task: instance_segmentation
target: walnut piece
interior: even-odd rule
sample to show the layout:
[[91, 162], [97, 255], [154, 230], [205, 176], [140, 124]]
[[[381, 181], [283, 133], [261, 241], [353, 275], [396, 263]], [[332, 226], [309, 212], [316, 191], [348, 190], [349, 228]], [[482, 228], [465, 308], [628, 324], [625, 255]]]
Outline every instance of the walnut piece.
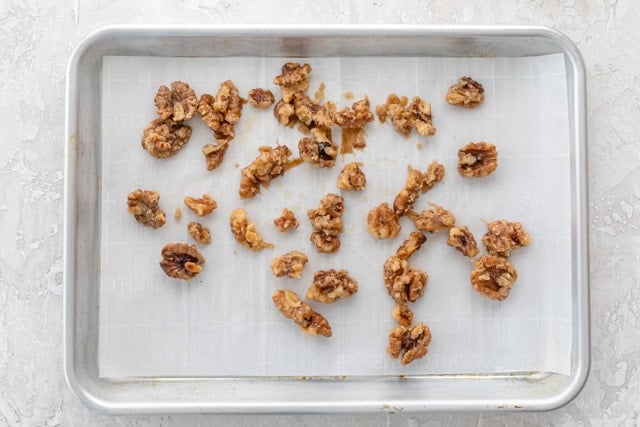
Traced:
[[162, 227], [166, 222], [166, 216], [163, 210], [160, 208], [158, 203], [160, 196], [158, 192], [149, 190], [136, 189], [136, 190], [128, 194], [127, 199], [128, 212], [134, 215], [137, 222], [145, 226], [149, 226], [155, 229]]
[[299, 228], [299, 223], [295, 216], [293, 212], [286, 208], [284, 208], [280, 216], [273, 221], [275, 225], [279, 232], [284, 232], [295, 229]]
[[354, 129], [360, 129], [364, 128], [366, 124], [372, 122], [374, 118], [370, 108], [370, 104], [368, 98], [363, 99], [353, 103], [351, 109], [347, 107], [335, 113], [334, 119], [335, 124], [343, 128]]
[[506, 258], [510, 256], [512, 250], [531, 245], [531, 239], [528, 233], [522, 229], [521, 222], [509, 222], [505, 220], [497, 220], [487, 224], [488, 232], [482, 237], [482, 241], [490, 254], [501, 256]]
[[363, 164], [359, 162], [351, 162], [344, 166], [337, 179], [337, 187], [344, 190], [362, 191], [366, 185], [366, 177], [364, 173], [360, 168]]
[[186, 82], [175, 81], [171, 83], [171, 89], [164, 85], [160, 86], [155, 97], [154, 102], [158, 114], [162, 120], [170, 119], [176, 122], [190, 120], [196, 112], [197, 102], [197, 98], [195, 93]]
[[169, 243], [162, 248], [162, 259], [159, 264], [163, 270], [169, 277], [186, 280], [189, 280], [201, 272], [202, 266], [205, 262], [204, 258], [198, 251], [195, 245], [189, 245], [186, 243]]
[[210, 171], [214, 170], [222, 163], [225, 154], [229, 146], [227, 142], [216, 144], [207, 144], [203, 146], [202, 151], [204, 155], [207, 166], [207, 170]]
[[242, 199], [253, 198], [260, 192], [260, 186], [268, 186], [271, 181], [275, 178], [283, 175], [289, 169], [290, 163], [291, 150], [285, 145], [274, 147], [263, 146], [259, 148], [259, 155], [247, 166], [241, 170], [242, 177], [240, 183], [239, 195]]
[[458, 150], [458, 165], [457, 169], [459, 174], [464, 177], [485, 177], [492, 173], [497, 169], [498, 163], [498, 154], [494, 144], [486, 142], [468, 143]]
[[331, 303], [343, 297], [347, 297], [355, 294], [358, 290], [358, 285], [356, 281], [348, 275], [347, 270], [340, 270], [330, 269], [317, 271], [314, 275], [314, 279], [313, 283], [306, 292], [306, 298], [325, 303]]
[[207, 244], [211, 243], [211, 236], [210, 231], [208, 228], [197, 222], [189, 222], [187, 228], [189, 233], [192, 237], [197, 242], [201, 244]]
[[480, 105], [484, 99], [484, 87], [478, 82], [469, 77], [462, 76], [457, 83], [449, 87], [448, 91], [445, 97], [446, 102], [452, 105], [456, 105], [468, 108], [474, 108]]
[[397, 321], [399, 325], [403, 326], [408, 327], [412, 324], [413, 320], [413, 312], [404, 304], [400, 304], [393, 307], [392, 314], [393, 318]]
[[331, 338], [332, 333], [331, 328], [327, 320], [320, 314], [316, 312], [308, 305], [300, 300], [298, 296], [293, 292], [288, 290], [277, 290], [272, 294], [272, 299], [277, 309], [286, 317], [292, 320], [301, 327], [304, 332], [314, 336], [318, 334]]
[[285, 126], [292, 127], [296, 124], [298, 120], [295, 112], [295, 108], [292, 99], [289, 103], [281, 99], [275, 104], [273, 111], [274, 115], [278, 121], [278, 123]]
[[409, 107], [415, 119], [414, 125], [417, 132], [423, 136], [430, 136], [436, 134], [436, 129], [433, 125], [432, 121], [431, 104], [424, 101], [418, 97], [414, 97], [410, 106]]
[[408, 165], [408, 175], [405, 181], [405, 186], [396, 196], [393, 203], [394, 211], [398, 216], [409, 215], [413, 215], [413, 206], [421, 194], [427, 192], [443, 179], [445, 170], [443, 165], [434, 161], [429, 164], [426, 171], [423, 173], [416, 169]]
[[180, 220], [182, 216], [182, 211], [180, 207], [177, 207], [175, 208], [174, 217], [176, 221], [180, 221]]
[[406, 365], [417, 359], [419, 359], [426, 355], [428, 351], [427, 348], [431, 341], [431, 333], [429, 328], [421, 322], [412, 328], [404, 326], [399, 326], [391, 330], [389, 336], [389, 344], [387, 348], [387, 352], [392, 359], [396, 359], [402, 355], [401, 360], [401, 365]]
[[270, 90], [266, 90], [261, 88], [254, 88], [249, 91], [248, 95], [248, 99], [250, 104], [257, 108], [265, 109], [274, 104], [275, 98], [273, 94]]
[[419, 134], [424, 136], [436, 134], [436, 129], [432, 124], [431, 105], [417, 96], [413, 98], [411, 104], [407, 105], [409, 100], [405, 96], [399, 97], [394, 94], [390, 94], [387, 98], [386, 103], [376, 106], [376, 112], [380, 122], [384, 123], [389, 116], [395, 130], [406, 138], [409, 136], [414, 127]]
[[141, 141], [142, 147], [150, 153], [153, 157], [160, 158], [166, 158], [174, 155], [184, 147], [189, 141], [192, 132], [191, 127], [181, 124], [170, 119], [155, 119], [144, 129]]
[[197, 216], [202, 217], [210, 214], [213, 210], [217, 208], [217, 203], [209, 194], [205, 194], [200, 198], [196, 198], [189, 196], [184, 196], [184, 204], [188, 206]]
[[299, 92], [294, 94], [293, 101], [296, 116], [298, 120], [310, 129], [318, 127], [329, 128], [335, 123], [333, 118], [335, 107], [332, 103], [321, 104], [312, 100], [301, 92]]
[[243, 246], [254, 251], [259, 251], [266, 248], [274, 248], [273, 244], [264, 241], [262, 236], [256, 229], [255, 223], [248, 221], [246, 211], [241, 208], [237, 208], [232, 211], [230, 218], [230, 226], [236, 240]]
[[308, 257], [303, 253], [295, 250], [284, 254], [281, 256], [273, 259], [270, 264], [273, 274], [277, 277], [281, 277], [286, 275], [291, 278], [299, 278], [303, 271], [305, 265], [308, 261]]
[[325, 168], [334, 167], [338, 153], [338, 146], [331, 140], [331, 132], [329, 128], [315, 128], [311, 130], [311, 136], [302, 138], [298, 144], [299, 153], [302, 160], [310, 163], [318, 167]]
[[475, 238], [466, 226], [462, 226], [458, 227], [453, 227], [449, 229], [449, 237], [446, 244], [455, 248], [465, 256], [469, 257], [473, 257], [477, 255], [479, 251], [477, 245]]
[[499, 300], [503, 300], [508, 297], [509, 293], [517, 279], [517, 270], [504, 258], [493, 255], [486, 255], [481, 257], [473, 262], [474, 267], [470, 275], [471, 284], [478, 292], [490, 299]]
[[331, 253], [336, 252], [340, 248], [341, 244], [339, 237], [337, 236], [327, 234], [321, 231], [313, 231], [310, 236], [310, 240], [316, 248], [320, 253]]
[[385, 201], [368, 212], [367, 216], [368, 230], [369, 233], [378, 239], [385, 238], [393, 238], [397, 236], [401, 228], [398, 217]]
[[436, 205], [433, 205], [432, 209], [424, 210], [419, 214], [412, 217], [416, 227], [418, 230], [431, 232], [431, 233], [449, 229], [455, 225], [456, 219], [454, 214], [440, 206]]
[[411, 267], [407, 261], [395, 255], [388, 258], [385, 262], [383, 280], [389, 295], [399, 304], [406, 304], [407, 301], [414, 302], [423, 295], [427, 283], [428, 277], [427, 273], [421, 270]]
[[240, 96], [237, 88], [230, 79], [221, 83], [215, 98], [208, 94], [203, 94], [198, 103], [198, 111], [208, 127], [214, 131], [214, 136], [218, 144], [222, 144], [227, 143], [233, 139], [235, 135], [234, 125], [240, 120], [243, 104], [247, 102]]
[[427, 238], [423, 233], [418, 231], [416, 232], [412, 232], [407, 239], [403, 241], [399, 248], [396, 251], [396, 256], [403, 260], [407, 260], [426, 242]]
[[289, 102], [293, 97], [296, 92], [303, 92], [307, 90], [309, 86], [309, 76], [312, 70], [311, 66], [305, 63], [304, 65], [297, 63], [288, 62], [283, 65], [281, 69], [281, 74], [273, 78], [273, 83], [281, 87], [282, 93], [282, 97], [285, 102]]
[[330, 193], [321, 199], [318, 209], [308, 209], [307, 215], [311, 222], [312, 226], [315, 231], [311, 234], [310, 239], [314, 244], [319, 252], [334, 252], [339, 248], [340, 244], [338, 236], [342, 232], [344, 227], [342, 217], [344, 206], [344, 200], [341, 196]]

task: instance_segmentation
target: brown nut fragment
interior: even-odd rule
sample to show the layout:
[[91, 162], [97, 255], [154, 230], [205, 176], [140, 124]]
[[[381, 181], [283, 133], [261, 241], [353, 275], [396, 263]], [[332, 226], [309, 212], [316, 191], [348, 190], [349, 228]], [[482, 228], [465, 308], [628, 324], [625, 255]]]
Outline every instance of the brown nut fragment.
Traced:
[[372, 122], [374, 118], [370, 108], [370, 104], [368, 98], [363, 99], [353, 103], [351, 109], [346, 107], [342, 110], [336, 112], [334, 118], [335, 124], [343, 128], [354, 129], [360, 129], [364, 128], [366, 124]]
[[399, 97], [394, 94], [390, 94], [387, 98], [386, 103], [376, 106], [376, 112], [380, 122], [384, 123], [389, 116], [395, 130], [406, 138], [410, 135], [411, 131], [415, 127], [418, 133], [423, 136], [435, 134], [436, 130], [432, 122], [431, 105], [417, 96], [413, 98], [411, 104], [407, 105], [409, 100], [405, 96]]
[[274, 147], [263, 146], [259, 148], [259, 155], [247, 166], [241, 170], [242, 177], [240, 183], [239, 195], [242, 199], [253, 198], [260, 192], [260, 186], [268, 186], [271, 181], [280, 176], [284, 175], [291, 163], [290, 158], [292, 151], [285, 145]]
[[311, 66], [305, 63], [304, 65], [297, 63], [288, 62], [283, 65], [281, 69], [281, 74], [273, 78], [273, 83], [281, 87], [282, 93], [282, 97], [285, 102], [289, 102], [293, 97], [296, 92], [303, 92], [307, 90], [309, 86], [309, 76], [312, 70]]
[[475, 238], [466, 226], [459, 227], [453, 227], [449, 229], [449, 236], [447, 244], [455, 248], [465, 256], [469, 257], [473, 257], [477, 255], [479, 251], [477, 245]]
[[440, 206], [434, 205], [430, 210], [424, 210], [419, 214], [412, 216], [415, 225], [418, 230], [431, 232], [431, 233], [449, 229], [455, 225], [456, 219], [454, 214]]
[[294, 321], [304, 332], [314, 336], [318, 334], [331, 338], [332, 333], [331, 328], [327, 320], [320, 314], [316, 312], [308, 305], [300, 300], [298, 296], [293, 292], [288, 290], [277, 290], [272, 294], [272, 299], [277, 309], [286, 317]]
[[145, 226], [149, 226], [155, 229], [162, 227], [166, 222], [166, 216], [164, 212], [159, 206], [158, 202], [160, 197], [159, 193], [156, 191], [138, 189], [128, 194], [127, 199], [128, 212], [134, 215], [137, 222]]
[[214, 131], [214, 136], [218, 144], [222, 144], [227, 143], [235, 137], [234, 125], [240, 120], [243, 104], [247, 102], [240, 96], [237, 88], [230, 79], [221, 83], [215, 98], [208, 94], [203, 94], [198, 103], [198, 111], [208, 127]]
[[281, 256], [273, 259], [270, 264], [271, 270], [276, 277], [281, 277], [286, 275], [291, 278], [299, 278], [303, 271], [305, 265], [308, 261], [308, 257], [303, 253], [295, 250], [284, 254]]
[[314, 245], [319, 253], [331, 253], [336, 252], [340, 248], [341, 244], [339, 237], [337, 236], [327, 234], [321, 231], [313, 231], [310, 236], [310, 240]]
[[334, 115], [335, 106], [331, 103], [321, 104], [312, 100], [301, 92], [294, 93], [293, 102], [296, 116], [298, 120], [310, 129], [319, 127], [328, 129], [334, 124], [333, 113]]
[[293, 212], [286, 208], [284, 208], [279, 218], [274, 219], [274, 224], [279, 232], [284, 232], [295, 229], [299, 228], [299, 223], [295, 216]]
[[344, 190], [362, 191], [366, 185], [366, 177], [364, 173], [360, 168], [363, 164], [358, 162], [351, 162], [344, 166], [337, 179], [337, 187]]
[[397, 321], [399, 325], [403, 326], [408, 327], [412, 324], [413, 320], [413, 312], [404, 304], [400, 304], [393, 307], [392, 314], [393, 318]]
[[402, 355], [401, 360], [401, 365], [406, 365], [417, 359], [421, 358], [427, 354], [427, 348], [431, 341], [431, 333], [429, 328], [421, 322], [412, 328], [403, 326], [399, 326], [391, 330], [389, 336], [389, 344], [387, 348], [387, 352], [391, 358], [396, 359]]
[[192, 237], [197, 242], [201, 244], [207, 244], [211, 243], [211, 236], [210, 231], [208, 228], [197, 222], [189, 222], [187, 228], [189, 233]]
[[195, 245], [189, 245], [186, 243], [169, 243], [162, 248], [162, 259], [160, 265], [163, 270], [169, 277], [186, 280], [189, 280], [201, 272], [202, 268], [201, 265], [205, 263], [205, 259], [198, 251]]
[[226, 143], [214, 144], [207, 144], [203, 146], [202, 151], [204, 155], [207, 166], [207, 171], [212, 171], [216, 169], [222, 162], [227, 149], [228, 149], [229, 144], [225, 142]]
[[484, 87], [478, 82], [469, 77], [464, 76], [459, 79], [458, 83], [450, 86], [445, 98], [446, 102], [452, 105], [456, 105], [468, 108], [474, 108], [480, 105], [484, 99]]
[[494, 144], [486, 142], [468, 143], [458, 150], [458, 165], [457, 169], [459, 174], [464, 177], [485, 177], [492, 173], [497, 169], [498, 163], [498, 154]]
[[210, 214], [213, 210], [217, 208], [217, 203], [209, 194], [205, 194], [200, 198], [196, 198], [189, 196], [185, 196], [183, 201], [185, 205], [189, 207], [197, 216], [202, 217]]
[[506, 258], [510, 256], [512, 250], [530, 245], [531, 239], [528, 233], [522, 229], [521, 222], [509, 222], [505, 220], [497, 220], [487, 224], [488, 232], [482, 237], [482, 241], [490, 254], [501, 256]]
[[166, 158], [174, 155], [184, 147], [189, 141], [192, 132], [191, 127], [181, 124], [170, 119], [155, 119], [144, 129], [141, 141], [142, 147], [150, 153], [153, 157], [160, 158]]
[[378, 239], [385, 238], [393, 238], [397, 236], [401, 228], [398, 217], [385, 201], [368, 212], [367, 219], [369, 233]]
[[414, 97], [410, 106], [409, 107], [415, 119], [414, 125], [417, 132], [423, 136], [430, 136], [436, 134], [436, 129], [433, 125], [432, 121], [431, 104], [424, 101], [418, 97]]
[[335, 252], [340, 246], [340, 242], [338, 236], [344, 229], [342, 218], [344, 207], [344, 201], [343, 197], [335, 194], [329, 193], [321, 200], [318, 209], [308, 209], [307, 215], [311, 222], [312, 226], [315, 231], [311, 234], [310, 239], [314, 244], [319, 252]]
[[429, 164], [429, 165], [424, 173], [408, 165], [408, 175], [405, 181], [405, 187], [395, 196], [393, 204], [395, 213], [399, 216], [408, 215], [413, 212], [413, 206], [421, 194], [425, 193], [443, 179], [445, 170], [443, 165], [435, 161]]
[[175, 81], [171, 83], [171, 89], [164, 85], [160, 86], [155, 97], [154, 102], [158, 114], [162, 120], [170, 119], [176, 122], [180, 122], [190, 120], [196, 112], [197, 102], [197, 98], [195, 93], [186, 82]]
[[410, 257], [426, 242], [427, 238], [423, 233], [419, 232], [412, 232], [407, 239], [403, 241], [399, 248], [396, 251], [396, 256], [403, 260], [406, 260]]
[[394, 300], [398, 304], [406, 304], [407, 301], [414, 302], [423, 295], [427, 283], [428, 277], [427, 273], [421, 270], [411, 267], [406, 260], [402, 259], [399, 256], [395, 255], [387, 259], [384, 265], [384, 271], [383, 280], [388, 293]]
[[236, 240], [243, 246], [254, 251], [259, 251], [266, 248], [274, 248], [273, 244], [264, 241], [262, 236], [256, 229], [255, 223], [248, 221], [246, 211], [241, 208], [237, 208], [232, 211], [230, 218], [230, 226]]
[[348, 275], [347, 270], [340, 270], [330, 269], [317, 271], [314, 275], [314, 279], [313, 283], [306, 292], [306, 298], [325, 303], [331, 303], [343, 297], [347, 297], [355, 294], [358, 290], [358, 285], [356, 281]]
[[275, 103], [275, 98], [273, 94], [270, 90], [259, 88], [254, 88], [249, 91], [248, 96], [249, 103], [255, 107], [263, 109], [267, 108]]
[[311, 137], [304, 137], [299, 141], [298, 146], [300, 157], [303, 161], [308, 162], [318, 167], [325, 168], [334, 167], [338, 153], [338, 147], [331, 139], [331, 132], [329, 128], [315, 128], [311, 130]]
[[278, 121], [278, 123], [285, 126], [292, 127], [296, 124], [298, 120], [295, 112], [295, 108], [292, 99], [290, 102], [286, 102], [281, 98], [275, 105], [273, 111], [274, 115]]
[[478, 292], [490, 299], [503, 300], [508, 297], [509, 293], [517, 279], [517, 270], [504, 258], [493, 255], [485, 255], [473, 262], [474, 267], [470, 275], [471, 284]]
[[182, 211], [180, 207], [177, 207], [175, 208], [174, 217], [176, 221], [180, 221], [180, 220], [182, 216]]

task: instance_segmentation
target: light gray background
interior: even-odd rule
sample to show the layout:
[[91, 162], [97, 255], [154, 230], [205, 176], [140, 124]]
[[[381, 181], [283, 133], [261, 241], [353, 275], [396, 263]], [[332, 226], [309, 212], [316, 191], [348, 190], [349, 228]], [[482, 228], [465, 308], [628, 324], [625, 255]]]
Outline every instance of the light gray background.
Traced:
[[[59, 0], [50, 1], [4, 0], [0, 3], [0, 185], [0, 425], [243, 425], [260, 423], [270, 425], [330, 424], [337, 425], [513, 425], [552, 424], [563, 425], [636, 425], [640, 420], [640, 289], [637, 284], [640, 251], [630, 237], [638, 237], [640, 200], [639, 135], [640, 65], [640, 4], [632, 0], [498, 1], [419, 1], [395, 2], [380, 0], [270, 2], [256, 1], [186, 1], [166, 0], [154, 2]], [[61, 348], [62, 188], [64, 90], [64, 72], [71, 49], [85, 33], [104, 25], [118, 23], [475, 23], [545, 24], [566, 32], [579, 46], [587, 63], [591, 214], [592, 368], [586, 387], [575, 401], [560, 410], [538, 414], [425, 414], [251, 417], [104, 417], [84, 409], [68, 391], [63, 381]]]

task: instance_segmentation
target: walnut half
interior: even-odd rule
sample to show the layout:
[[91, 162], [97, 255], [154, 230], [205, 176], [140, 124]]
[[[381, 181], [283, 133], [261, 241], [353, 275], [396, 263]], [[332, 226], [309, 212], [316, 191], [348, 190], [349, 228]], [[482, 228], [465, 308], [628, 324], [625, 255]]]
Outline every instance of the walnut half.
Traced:
[[397, 236], [401, 228], [401, 227], [398, 221], [398, 217], [386, 202], [379, 205], [368, 212], [367, 216], [368, 232], [378, 239], [385, 238], [393, 238]]
[[446, 102], [450, 104], [468, 108], [474, 108], [480, 105], [484, 99], [484, 87], [478, 82], [469, 77], [464, 76], [460, 78], [458, 82], [450, 87], [445, 97]]
[[387, 259], [384, 265], [384, 273], [383, 277], [384, 283], [389, 295], [399, 304], [405, 304], [408, 302], [414, 302], [423, 295], [427, 284], [428, 277], [427, 273], [421, 270], [411, 267], [408, 262], [396, 255]]
[[275, 98], [273, 94], [270, 90], [259, 88], [254, 88], [249, 91], [248, 96], [249, 103], [255, 107], [264, 109], [270, 106], [275, 103]]
[[389, 344], [387, 348], [387, 353], [394, 359], [398, 359], [402, 354], [401, 361], [401, 365], [406, 365], [417, 359], [421, 358], [427, 354], [427, 348], [431, 341], [431, 333], [429, 328], [421, 322], [412, 328], [404, 326], [399, 326], [391, 330], [389, 336]]
[[170, 119], [155, 119], [144, 129], [141, 144], [144, 149], [148, 151], [151, 156], [158, 158], [167, 158], [173, 156], [185, 146], [189, 141], [192, 132], [191, 127], [181, 124]]
[[517, 278], [517, 270], [504, 258], [493, 255], [486, 255], [474, 261], [474, 267], [470, 275], [471, 284], [478, 292], [490, 299], [499, 300], [503, 300], [507, 298]]
[[327, 320], [320, 314], [316, 312], [308, 305], [299, 299], [299, 298], [294, 292], [287, 290], [277, 290], [272, 294], [272, 299], [277, 309], [286, 317], [294, 321], [304, 332], [314, 336], [319, 334], [328, 337], [332, 336], [331, 328]]
[[317, 271], [314, 275], [314, 279], [313, 283], [306, 292], [306, 297], [311, 300], [319, 301], [325, 303], [331, 303], [342, 297], [346, 297], [355, 294], [358, 290], [358, 285], [356, 281], [348, 275], [347, 270], [340, 270], [330, 269]]
[[498, 163], [498, 153], [494, 144], [486, 142], [476, 142], [467, 144], [458, 150], [458, 165], [457, 169], [459, 174], [464, 177], [484, 177], [489, 175], [497, 169]]
[[293, 212], [287, 208], [284, 208], [280, 216], [273, 221], [275, 225], [279, 232], [284, 232], [295, 229], [299, 228], [299, 223], [295, 216]]
[[164, 85], [160, 86], [155, 97], [154, 102], [157, 112], [161, 119], [170, 119], [176, 122], [186, 121], [191, 119], [196, 111], [197, 99], [195, 92], [190, 87], [187, 83], [179, 81], [175, 81], [171, 83], [171, 89]]
[[303, 253], [295, 250], [284, 254], [281, 256], [273, 259], [270, 264], [271, 270], [276, 277], [282, 277], [286, 275], [291, 278], [299, 278], [303, 271], [305, 265], [308, 261], [308, 257]]
[[170, 277], [180, 279], [187, 280], [191, 279], [201, 272], [202, 268], [201, 265], [205, 263], [205, 259], [198, 251], [195, 245], [189, 245], [186, 243], [169, 243], [162, 248], [162, 259], [160, 262], [160, 266], [165, 273]]
[[521, 222], [511, 222], [504, 220], [497, 220], [487, 224], [488, 230], [486, 234], [482, 237], [482, 241], [490, 254], [505, 257], [509, 257], [512, 250], [530, 245], [531, 239], [528, 233], [522, 229]]
[[166, 222], [166, 216], [158, 204], [160, 197], [159, 193], [156, 191], [138, 189], [128, 194], [127, 198], [128, 212], [134, 215], [137, 222], [145, 226], [149, 226], [155, 229], [162, 227]]

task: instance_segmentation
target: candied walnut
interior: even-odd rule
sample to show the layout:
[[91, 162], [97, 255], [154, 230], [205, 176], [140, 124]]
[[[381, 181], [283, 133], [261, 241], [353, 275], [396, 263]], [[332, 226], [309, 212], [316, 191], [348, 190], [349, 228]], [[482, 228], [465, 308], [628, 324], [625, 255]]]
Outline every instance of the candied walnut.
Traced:
[[358, 162], [352, 162], [344, 166], [337, 179], [337, 187], [344, 190], [350, 190], [359, 191], [364, 190], [366, 183], [366, 177], [364, 173], [360, 168], [363, 164]]
[[207, 166], [207, 170], [210, 171], [215, 170], [222, 162], [224, 158], [225, 153], [229, 146], [227, 142], [215, 144], [207, 144], [203, 146], [202, 151], [204, 155]]
[[221, 144], [231, 141], [235, 137], [234, 125], [240, 120], [243, 104], [247, 102], [240, 96], [237, 88], [230, 79], [221, 83], [215, 98], [208, 94], [203, 94], [198, 103], [198, 111], [209, 128], [213, 129], [215, 139]]
[[287, 102], [281, 99], [275, 104], [273, 112], [275, 116], [280, 124], [285, 126], [292, 127], [298, 122], [293, 101]]
[[273, 259], [270, 264], [273, 274], [277, 277], [281, 277], [286, 275], [291, 278], [299, 278], [301, 275], [305, 265], [308, 261], [308, 257], [303, 253], [295, 250], [284, 254], [281, 256]]
[[308, 305], [300, 300], [298, 296], [293, 292], [288, 290], [277, 290], [272, 294], [272, 299], [277, 309], [286, 317], [292, 320], [301, 327], [304, 332], [314, 336], [318, 334], [331, 338], [332, 333], [331, 328], [327, 320], [320, 314], [316, 312]]
[[174, 155], [184, 147], [189, 141], [192, 132], [191, 127], [179, 123], [169, 119], [155, 119], [144, 129], [141, 141], [142, 147], [150, 153], [153, 157], [160, 158], [166, 158]]
[[309, 238], [319, 252], [328, 253], [335, 252], [340, 246], [340, 242], [338, 235], [343, 231], [343, 227], [342, 215], [344, 207], [343, 203], [344, 201], [341, 196], [330, 193], [321, 199], [318, 209], [308, 209], [307, 215], [311, 222], [314, 231]]
[[431, 341], [431, 333], [429, 328], [421, 322], [412, 328], [404, 326], [399, 326], [391, 330], [389, 336], [389, 344], [387, 348], [387, 353], [394, 359], [398, 359], [402, 354], [401, 361], [401, 365], [406, 365], [417, 359], [419, 359], [426, 355], [428, 351], [427, 348]]
[[248, 221], [246, 211], [241, 208], [237, 208], [232, 211], [230, 218], [230, 226], [236, 240], [243, 246], [254, 251], [259, 251], [265, 248], [274, 248], [273, 244], [264, 241], [262, 236], [256, 229], [255, 223]]
[[427, 238], [423, 233], [419, 232], [412, 232], [409, 236], [400, 246], [396, 251], [396, 255], [402, 260], [406, 260], [410, 257], [426, 242]]
[[180, 207], [176, 207], [174, 214], [174, 217], [176, 221], [180, 221], [180, 220], [182, 216], [182, 209], [181, 211]]
[[498, 163], [497, 159], [498, 155], [495, 145], [487, 142], [468, 143], [458, 150], [458, 165], [457, 169], [459, 174], [464, 177], [484, 177], [492, 173], [497, 169]]
[[413, 312], [404, 304], [399, 304], [394, 307], [392, 311], [392, 315], [395, 320], [402, 326], [408, 327], [412, 324], [413, 320]]
[[417, 132], [423, 136], [430, 136], [436, 134], [436, 129], [433, 125], [432, 121], [431, 104], [424, 101], [418, 97], [414, 97], [410, 106], [409, 107], [415, 119], [414, 125]]
[[195, 93], [186, 82], [175, 81], [171, 83], [171, 89], [164, 85], [160, 86], [155, 97], [154, 102], [157, 112], [161, 119], [170, 119], [176, 122], [190, 120], [196, 112], [197, 102], [197, 98]]
[[297, 63], [288, 62], [283, 65], [281, 69], [281, 74], [273, 78], [273, 83], [281, 87], [282, 93], [282, 97], [286, 103], [291, 100], [296, 92], [303, 92], [307, 90], [309, 86], [309, 76], [312, 70], [311, 66], [305, 63], [304, 65]]
[[479, 252], [476, 241], [472, 234], [466, 226], [459, 227], [454, 227], [450, 228], [447, 244], [455, 248], [465, 256], [470, 257], [476, 256]]
[[186, 243], [169, 243], [162, 248], [162, 259], [159, 264], [163, 270], [169, 277], [186, 280], [189, 280], [201, 272], [202, 266], [205, 262], [204, 258], [198, 251], [195, 245], [189, 245]]
[[450, 86], [445, 98], [445, 99], [449, 104], [456, 105], [468, 108], [475, 108], [483, 102], [484, 98], [484, 87], [478, 82], [469, 77], [464, 76], [459, 79], [458, 83]]
[[414, 302], [424, 294], [424, 290], [427, 284], [428, 277], [427, 273], [421, 270], [411, 267], [407, 261], [396, 255], [387, 258], [383, 267], [384, 271], [383, 280], [389, 295], [399, 304], [405, 304], [407, 301]]
[[200, 198], [196, 198], [188, 196], [184, 196], [184, 204], [188, 206], [195, 214], [201, 217], [205, 216], [209, 214], [215, 209], [217, 208], [217, 203], [209, 194], [205, 194]]
[[395, 130], [406, 138], [409, 136], [414, 126], [419, 134], [424, 136], [436, 134], [436, 129], [432, 124], [431, 105], [417, 96], [413, 98], [411, 104], [407, 105], [408, 101], [407, 97], [399, 97], [394, 94], [390, 94], [387, 98], [386, 104], [376, 106], [376, 112], [380, 122], [384, 123], [390, 117]]
[[347, 270], [340, 270], [330, 269], [317, 271], [314, 275], [314, 279], [313, 283], [306, 292], [306, 297], [311, 300], [319, 301], [325, 303], [331, 303], [342, 297], [347, 297], [355, 294], [358, 290], [358, 285], [356, 281], [348, 275]]
[[162, 227], [166, 221], [166, 217], [164, 212], [158, 205], [160, 194], [156, 191], [138, 189], [128, 194], [127, 198], [128, 212], [134, 215], [137, 222], [145, 226], [149, 226], [155, 229]]
[[331, 132], [329, 128], [315, 128], [311, 130], [312, 136], [303, 138], [299, 141], [298, 146], [300, 156], [303, 161], [311, 163], [318, 167], [325, 168], [334, 167], [338, 153], [338, 147], [331, 139]]
[[257, 195], [260, 191], [260, 186], [268, 186], [271, 181], [275, 178], [283, 175], [289, 167], [291, 163], [289, 159], [292, 153], [286, 145], [274, 147], [265, 146], [259, 147], [259, 155], [247, 166], [241, 170], [242, 177], [240, 183], [239, 195], [243, 199], [251, 198]]
[[434, 205], [430, 210], [424, 210], [419, 214], [411, 216], [417, 229], [422, 231], [435, 232], [451, 228], [455, 225], [456, 219], [454, 214], [440, 206]]
[[517, 279], [517, 271], [505, 258], [493, 255], [485, 255], [473, 262], [474, 267], [470, 275], [471, 284], [478, 292], [491, 299], [503, 300], [508, 297], [509, 293]]
[[201, 244], [207, 244], [211, 243], [211, 236], [210, 231], [208, 228], [197, 222], [189, 222], [187, 228], [189, 233], [192, 237], [196, 241]]
[[401, 227], [398, 221], [399, 218], [389, 206], [388, 203], [384, 202], [379, 205], [368, 212], [367, 219], [369, 233], [378, 239], [385, 238], [393, 238], [397, 236], [401, 228]]
[[405, 181], [405, 187], [398, 193], [394, 199], [393, 205], [395, 214], [399, 216], [412, 214], [413, 206], [421, 194], [425, 193], [443, 179], [444, 175], [444, 166], [434, 161], [430, 163], [427, 169], [424, 173], [408, 165], [408, 175]]
[[254, 88], [249, 91], [248, 96], [249, 103], [255, 107], [264, 109], [270, 106], [275, 103], [275, 98], [273, 94], [270, 90], [266, 90], [261, 88]]
[[341, 244], [338, 236], [330, 235], [322, 231], [316, 231], [311, 233], [310, 240], [314, 245], [319, 253], [331, 253], [335, 252], [340, 248]]
[[297, 92], [293, 96], [295, 113], [298, 120], [309, 128], [313, 128], [317, 127], [328, 128], [334, 124], [333, 115], [333, 111], [335, 107], [332, 103], [320, 104], [312, 100], [306, 95], [300, 92]]
[[367, 123], [372, 122], [374, 118], [370, 108], [370, 104], [368, 98], [363, 99], [353, 103], [351, 109], [347, 107], [337, 112], [334, 117], [335, 124], [343, 128], [354, 129], [362, 129]]
[[285, 232], [293, 229], [297, 229], [299, 227], [299, 223], [295, 216], [293, 212], [286, 208], [284, 208], [279, 218], [274, 219], [274, 223], [279, 232]]
[[512, 250], [530, 245], [531, 239], [528, 233], [522, 229], [521, 222], [509, 222], [505, 220], [497, 220], [487, 224], [488, 232], [482, 237], [482, 241], [490, 254], [505, 257], [509, 257]]

